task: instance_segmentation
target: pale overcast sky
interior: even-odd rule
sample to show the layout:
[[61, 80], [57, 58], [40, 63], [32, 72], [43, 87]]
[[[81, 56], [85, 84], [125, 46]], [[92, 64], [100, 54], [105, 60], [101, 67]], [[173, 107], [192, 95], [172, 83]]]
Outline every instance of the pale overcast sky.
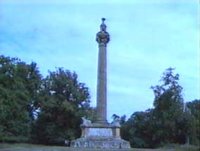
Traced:
[[79, 77], [79, 81], [86, 83], [90, 90], [92, 106], [95, 106], [96, 100], [97, 66], [98, 50], [98, 46], [95, 40], [96, 33], [98, 32], [102, 17], [106, 17], [107, 30], [110, 34], [111, 40], [108, 45], [108, 119], [114, 114], [130, 116], [134, 111], [143, 111], [152, 107], [154, 96], [150, 86], [158, 84], [162, 74], [166, 68], [172, 67], [176, 68], [175, 72], [180, 74], [180, 84], [183, 88], [183, 94], [185, 101], [189, 101], [200, 98], [200, 58], [199, 15], [200, 9], [198, 0], [118, 0], [114, 1], [98, 0], [94, 1], [90, 0], [14, 0], [0, 0], [0, 54], [12, 57], [17, 57], [28, 63], [33, 61], [37, 63], [41, 72], [45, 76], [49, 71], [56, 71], [55, 67], [63, 67], [77, 73]]

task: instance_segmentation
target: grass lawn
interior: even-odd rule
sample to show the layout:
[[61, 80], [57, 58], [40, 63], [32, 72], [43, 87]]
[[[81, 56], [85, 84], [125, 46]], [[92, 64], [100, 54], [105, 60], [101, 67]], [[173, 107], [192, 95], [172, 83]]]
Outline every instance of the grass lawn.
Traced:
[[129, 149], [102, 149], [94, 149], [72, 148], [68, 147], [52, 146], [35, 145], [31, 144], [12, 144], [0, 143], [0, 151], [200, 151], [197, 147], [191, 146], [185, 146], [187, 145], [179, 146], [174, 146], [169, 148], [169, 147], [158, 149], [138, 149], [134, 148], [127, 150]]

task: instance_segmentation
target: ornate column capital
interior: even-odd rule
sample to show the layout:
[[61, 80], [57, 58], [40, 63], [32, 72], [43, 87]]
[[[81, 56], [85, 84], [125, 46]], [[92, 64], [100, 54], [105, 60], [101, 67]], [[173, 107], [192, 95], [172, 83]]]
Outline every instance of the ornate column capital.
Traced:
[[102, 18], [102, 24], [100, 26], [100, 30], [96, 35], [96, 41], [98, 42], [99, 46], [106, 46], [107, 44], [110, 40], [110, 36], [108, 32], [106, 31], [106, 27], [107, 27], [105, 23], [104, 24], [105, 18]]

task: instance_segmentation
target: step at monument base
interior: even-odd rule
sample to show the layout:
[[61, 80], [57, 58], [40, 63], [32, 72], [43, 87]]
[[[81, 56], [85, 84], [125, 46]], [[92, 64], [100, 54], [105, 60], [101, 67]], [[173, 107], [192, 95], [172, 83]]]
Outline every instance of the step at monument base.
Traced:
[[120, 128], [119, 126], [105, 125], [97, 125], [93, 124], [90, 126], [81, 126], [82, 130], [82, 134], [81, 138], [79, 138], [71, 142], [71, 147], [78, 148], [93, 148], [110, 149], [129, 149], [130, 147], [130, 146], [129, 142], [122, 139], [121, 140], [120, 133]]
[[74, 140], [71, 145], [72, 147], [77, 148], [99, 148], [104, 149], [102, 148], [109, 149], [123, 149], [128, 148], [126, 149], [130, 148], [130, 144], [126, 141], [122, 139], [118, 138], [80, 138], [75, 140]]

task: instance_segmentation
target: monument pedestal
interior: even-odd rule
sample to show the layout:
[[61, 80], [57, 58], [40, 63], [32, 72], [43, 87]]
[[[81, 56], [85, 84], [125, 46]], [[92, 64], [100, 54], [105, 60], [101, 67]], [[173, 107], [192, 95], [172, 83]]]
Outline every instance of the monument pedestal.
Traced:
[[126, 140], [121, 139], [120, 134], [120, 126], [116, 126], [107, 124], [108, 125], [103, 125], [96, 123], [95, 123], [88, 126], [81, 126], [82, 132], [82, 137], [71, 142], [71, 146], [77, 148], [75, 147], [82, 148], [99, 148], [104, 149], [102, 148], [113, 149], [118, 149], [122, 148], [122, 149], [126, 148], [130, 148], [130, 146], [129, 142], [125, 141]]

